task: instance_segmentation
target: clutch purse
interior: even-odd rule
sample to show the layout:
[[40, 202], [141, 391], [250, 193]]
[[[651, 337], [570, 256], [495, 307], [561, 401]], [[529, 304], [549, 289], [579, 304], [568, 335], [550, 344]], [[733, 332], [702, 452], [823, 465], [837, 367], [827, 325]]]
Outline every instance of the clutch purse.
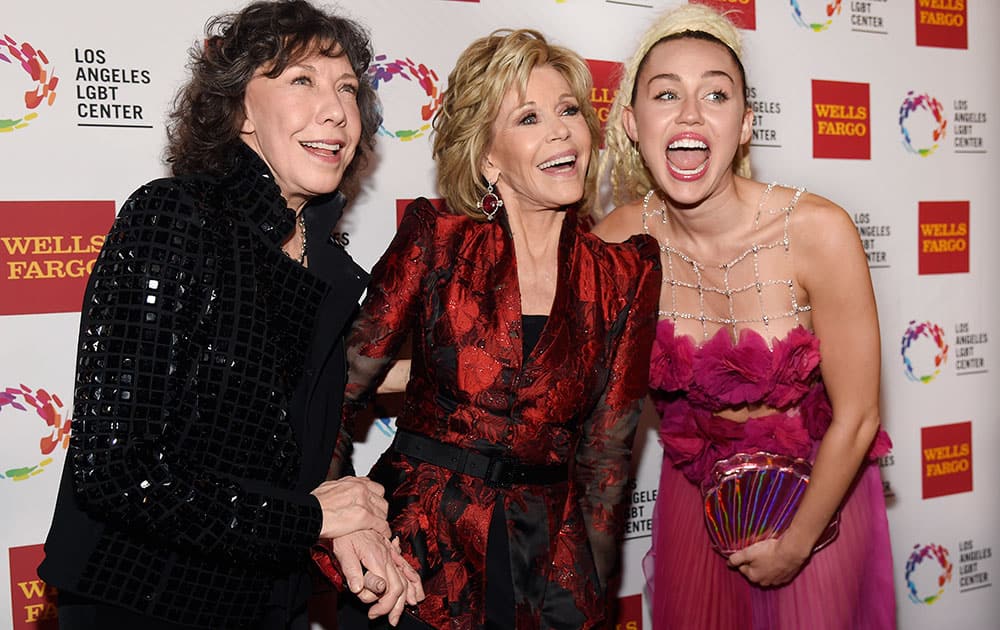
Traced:
[[[715, 463], [708, 477], [702, 484], [706, 527], [713, 547], [721, 554], [726, 556], [760, 541], [780, 536], [787, 528], [797, 509], [810, 478], [811, 466], [807, 460], [764, 452], [739, 453]], [[819, 538], [813, 551], [817, 551], [828, 544], [837, 536], [839, 524], [839, 510]]]

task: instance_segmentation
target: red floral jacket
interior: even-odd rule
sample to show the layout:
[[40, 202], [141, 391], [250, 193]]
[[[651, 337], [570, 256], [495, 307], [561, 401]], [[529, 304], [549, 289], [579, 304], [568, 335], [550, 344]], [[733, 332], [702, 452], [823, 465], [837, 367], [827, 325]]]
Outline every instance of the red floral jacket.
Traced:
[[641, 402], [645, 397], [660, 281], [659, 254], [654, 240], [641, 235], [621, 244], [606, 244], [583, 229], [573, 210], [566, 211], [559, 242], [557, 288], [551, 313], [534, 350], [523, 357], [521, 308], [513, 241], [504, 212], [490, 224], [436, 210], [422, 198], [408, 207], [393, 242], [375, 267], [365, 303], [348, 340], [350, 371], [347, 398], [359, 405], [381, 380], [406, 337], [412, 336], [413, 362], [398, 427], [449, 443], [493, 454], [505, 453], [531, 465], [570, 464], [570, 481], [549, 485], [517, 485], [504, 489], [489, 487], [482, 480], [408, 458], [389, 449], [369, 475], [386, 486], [391, 525], [402, 541], [403, 552], [423, 576], [427, 599], [419, 605], [419, 616], [434, 627], [471, 628], [484, 624], [485, 558], [490, 517], [499, 492], [506, 512], [518, 628], [601, 628], [607, 607], [605, 588], [616, 570], [633, 441]]

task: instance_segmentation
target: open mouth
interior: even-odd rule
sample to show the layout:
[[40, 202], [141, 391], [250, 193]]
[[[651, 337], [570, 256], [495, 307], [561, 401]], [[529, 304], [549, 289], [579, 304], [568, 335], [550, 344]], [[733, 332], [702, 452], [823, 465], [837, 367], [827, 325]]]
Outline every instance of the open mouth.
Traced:
[[710, 151], [706, 143], [695, 138], [686, 137], [675, 140], [669, 144], [667, 152], [667, 160], [673, 172], [682, 178], [694, 177], [700, 174], [706, 169], [709, 159]]
[[554, 158], [538, 165], [538, 169], [545, 171], [558, 172], [571, 171], [575, 166], [577, 159], [576, 155], [566, 155], [560, 157]]
[[336, 156], [338, 155], [342, 147], [341, 143], [329, 143], [318, 141], [312, 141], [308, 142], [301, 142], [300, 145], [317, 154], [329, 157]]

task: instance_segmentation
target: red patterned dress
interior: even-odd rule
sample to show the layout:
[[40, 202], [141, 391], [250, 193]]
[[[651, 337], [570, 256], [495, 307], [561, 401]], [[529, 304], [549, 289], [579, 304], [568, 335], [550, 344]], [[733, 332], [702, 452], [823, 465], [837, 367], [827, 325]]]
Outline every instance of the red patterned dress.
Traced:
[[423, 577], [427, 598], [419, 605], [418, 616], [435, 628], [478, 628], [484, 625], [488, 529], [498, 500], [505, 515], [517, 629], [604, 627], [607, 610], [606, 585], [616, 571], [632, 445], [641, 401], [645, 395], [660, 280], [659, 256], [655, 242], [644, 235], [614, 246], [585, 232], [572, 209], [566, 212], [559, 240], [557, 288], [550, 315], [533, 350], [523, 357], [521, 305], [514, 246], [505, 213], [488, 223], [436, 210], [423, 198], [409, 206], [392, 243], [373, 271], [369, 293], [347, 344], [351, 367], [347, 398], [359, 401], [380, 381], [405, 339], [412, 335], [413, 361], [403, 409], [396, 422], [400, 430], [492, 456], [510, 457], [528, 466], [567, 467], [568, 479], [551, 483], [496, 487], [479, 478], [414, 459], [390, 448], [375, 465], [369, 476], [384, 485], [390, 502], [390, 524], [402, 540], [403, 552]]

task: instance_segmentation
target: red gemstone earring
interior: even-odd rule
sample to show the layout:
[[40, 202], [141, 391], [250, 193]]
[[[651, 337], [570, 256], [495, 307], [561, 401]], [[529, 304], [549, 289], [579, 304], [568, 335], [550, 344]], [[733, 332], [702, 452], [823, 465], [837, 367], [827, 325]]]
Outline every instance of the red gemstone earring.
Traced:
[[[504, 203], [494, 191], [494, 183], [487, 181], [488, 187], [485, 193], [477, 204], [477, 208], [482, 212], [488, 221], [492, 222], [498, 210], [503, 207]], [[500, 178], [498, 174], [497, 180]]]

